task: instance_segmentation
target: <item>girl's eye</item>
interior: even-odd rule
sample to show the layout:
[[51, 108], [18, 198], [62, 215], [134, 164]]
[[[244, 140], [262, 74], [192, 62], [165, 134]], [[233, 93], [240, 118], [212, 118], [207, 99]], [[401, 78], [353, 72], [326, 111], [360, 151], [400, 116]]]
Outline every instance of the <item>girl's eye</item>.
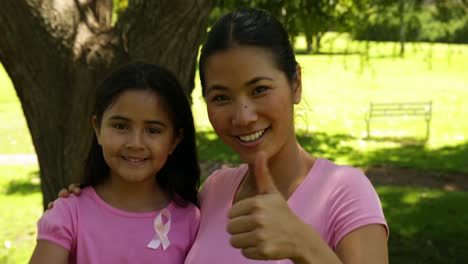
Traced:
[[266, 87], [268, 86], [257, 86], [259, 87], [255, 87], [252, 92], [252, 95], [255, 95], [253, 96], [258, 95], [263, 93], [270, 88]]
[[111, 126], [115, 128], [115, 129], [122, 130], [128, 129], [128, 126], [124, 124], [115, 124]]
[[152, 134], [159, 134], [161, 131], [159, 129], [155, 128], [148, 128], [147, 131], [147, 133]]

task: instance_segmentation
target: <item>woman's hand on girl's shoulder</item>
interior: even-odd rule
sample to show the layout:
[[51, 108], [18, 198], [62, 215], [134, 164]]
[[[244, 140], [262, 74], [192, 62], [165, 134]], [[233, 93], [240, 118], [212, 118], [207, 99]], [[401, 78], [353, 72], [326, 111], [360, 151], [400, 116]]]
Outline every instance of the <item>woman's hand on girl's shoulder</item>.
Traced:
[[[81, 189], [78, 184], [77, 184], [74, 183], [69, 185], [68, 189], [61, 189], [58, 194], [58, 198], [67, 198], [70, 194], [79, 195], [81, 194]], [[48, 203], [48, 209], [54, 208], [53, 207], [53, 201]]]

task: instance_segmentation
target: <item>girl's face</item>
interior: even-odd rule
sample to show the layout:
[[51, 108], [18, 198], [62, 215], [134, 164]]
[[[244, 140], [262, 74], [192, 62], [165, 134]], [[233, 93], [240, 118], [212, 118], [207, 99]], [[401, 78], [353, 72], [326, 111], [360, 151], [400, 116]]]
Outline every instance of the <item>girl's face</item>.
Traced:
[[168, 157], [174, 150], [181, 138], [175, 131], [163, 99], [152, 91], [142, 90], [131, 90], [122, 93], [104, 112], [100, 126], [97, 126], [95, 117], [93, 117], [93, 124], [98, 141], [102, 147], [104, 159], [110, 168], [111, 179], [132, 183], [148, 181], [154, 182], [156, 173], [160, 170], [165, 163]]
[[205, 95], [210, 122], [219, 137], [237, 153], [245, 162], [253, 164], [256, 154], [260, 150], [267, 152], [267, 156], [271, 157], [277, 154], [285, 147], [296, 143], [293, 118], [293, 104], [299, 103], [301, 96], [301, 87], [300, 72], [298, 68], [298, 78], [291, 83], [287, 79], [285, 74], [276, 67], [270, 51], [259, 47], [249, 46], [239, 46], [211, 55], [206, 62], [205, 75], [206, 85]]

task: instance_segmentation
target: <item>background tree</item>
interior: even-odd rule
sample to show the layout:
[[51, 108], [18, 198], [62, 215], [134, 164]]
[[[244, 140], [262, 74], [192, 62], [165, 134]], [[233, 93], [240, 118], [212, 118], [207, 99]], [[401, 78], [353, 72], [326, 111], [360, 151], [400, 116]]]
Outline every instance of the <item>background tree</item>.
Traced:
[[[210, 0], [161, 0], [157, 1], [129, 0], [127, 9], [119, 8], [121, 15], [113, 25], [113, 0], [15, 0], [3, 2], [0, 11], [0, 60], [12, 80], [21, 103], [38, 157], [44, 206], [55, 197], [58, 190], [71, 182], [76, 182], [80, 174], [83, 160], [92, 136], [89, 118], [94, 101], [96, 84], [111, 70], [130, 61], [143, 61], [163, 65], [175, 73], [189, 94], [193, 88], [197, 52], [201, 39], [205, 32], [207, 18], [211, 8]], [[127, 1], [115, 1], [118, 3], [127, 6]]]

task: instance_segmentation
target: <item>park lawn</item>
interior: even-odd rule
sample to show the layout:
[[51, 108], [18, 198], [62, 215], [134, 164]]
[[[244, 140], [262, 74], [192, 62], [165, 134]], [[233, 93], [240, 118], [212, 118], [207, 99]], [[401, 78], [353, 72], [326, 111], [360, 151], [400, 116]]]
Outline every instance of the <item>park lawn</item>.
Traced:
[[0, 202], [1, 206], [0, 229], [0, 263], [10, 264], [17, 263], [27, 263], [30, 256], [35, 245], [36, 231], [36, 223], [42, 212], [42, 196], [40, 191], [37, 166], [0, 165]]
[[[391, 263], [409, 264], [420, 263], [464, 263], [468, 255], [468, 224], [468, 211], [463, 209], [468, 202], [468, 192], [447, 192], [420, 188], [377, 186], [376, 189], [379, 194], [386, 217], [390, 227], [389, 250]], [[42, 212], [42, 204], [36, 166], [10, 166], [0, 166], [0, 202], [2, 206], [2, 212], [0, 220], [0, 263], [26, 263], [30, 256], [35, 245], [36, 229], [36, 223]]]
[[2, 65], [0, 63], [0, 154], [32, 153], [35, 153], [32, 141], [24, 115], [20, 103], [10, 79], [9, 78]]
[[390, 263], [432, 263], [465, 263], [468, 256], [468, 228], [466, 224], [468, 220], [468, 212], [465, 208], [468, 201], [468, 192], [447, 192], [420, 188], [377, 186], [376, 189], [380, 197], [384, 212], [390, 228], [389, 247]]

